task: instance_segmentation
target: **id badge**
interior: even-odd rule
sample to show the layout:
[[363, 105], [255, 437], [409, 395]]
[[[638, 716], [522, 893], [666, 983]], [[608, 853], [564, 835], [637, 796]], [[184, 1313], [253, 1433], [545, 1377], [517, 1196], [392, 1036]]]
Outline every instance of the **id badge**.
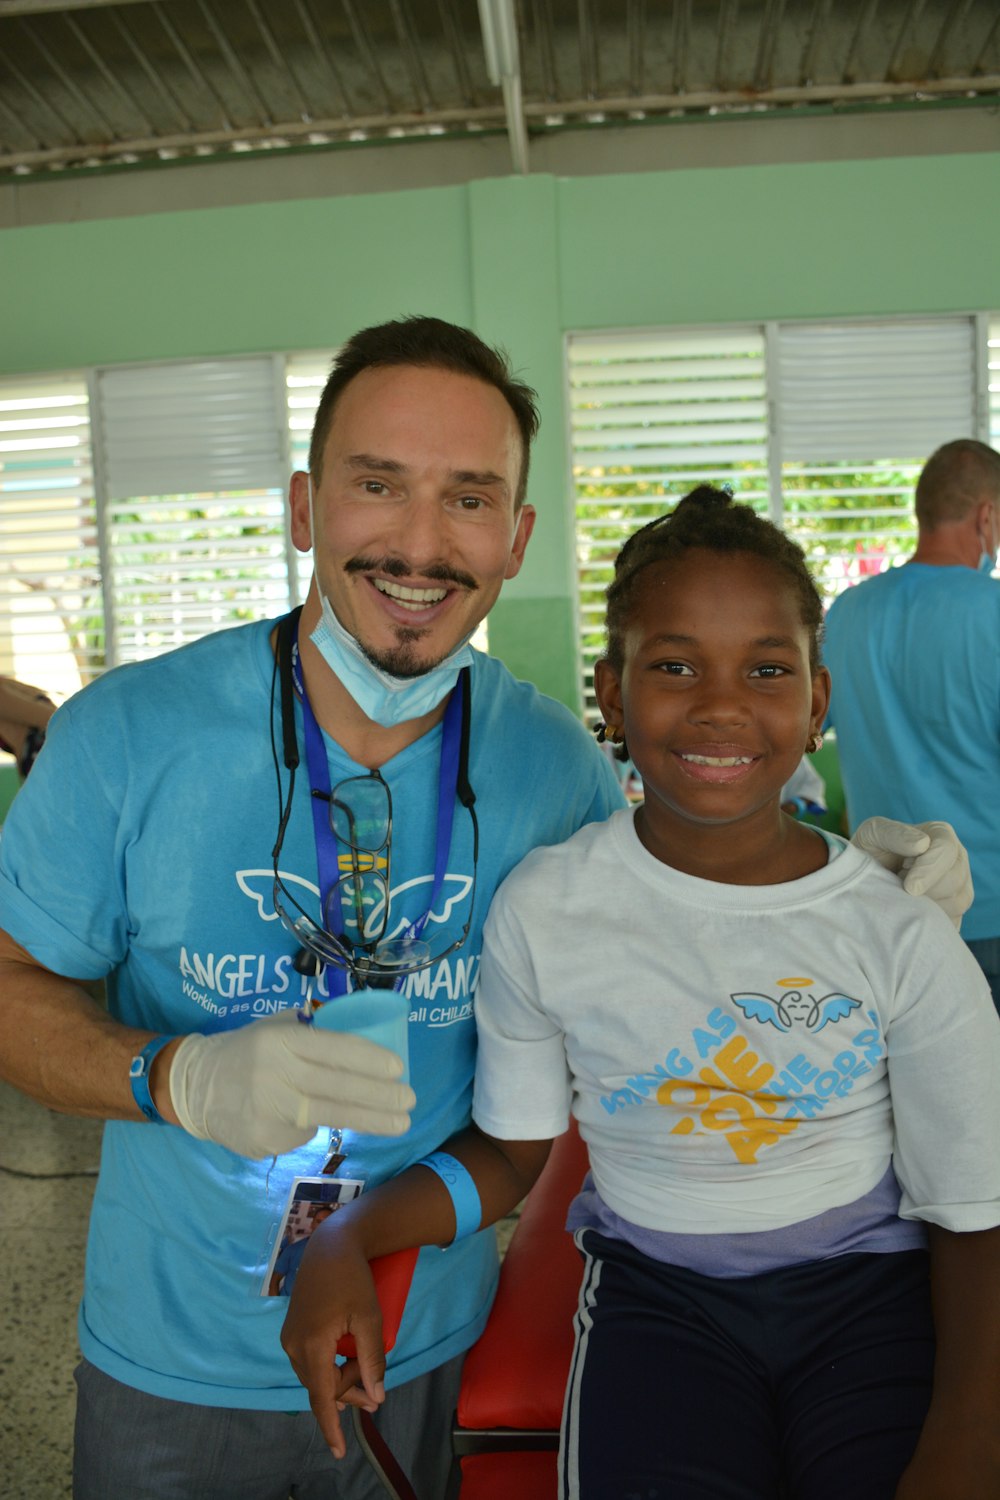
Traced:
[[277, 1225], [259, 1293], [261, 1297], [290, 1297], [310, 1237], [315, 1229], [346, 1203], [357, 1197], [363, 1191], [364, 1183], [361, 1179], [344, 1179], [325, 1175], [293, 1178], [285, 1210]]

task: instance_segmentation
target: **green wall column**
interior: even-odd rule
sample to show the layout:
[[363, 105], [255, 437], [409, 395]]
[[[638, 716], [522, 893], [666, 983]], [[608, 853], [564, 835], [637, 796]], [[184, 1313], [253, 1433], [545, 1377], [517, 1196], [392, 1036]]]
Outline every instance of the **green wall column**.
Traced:
[[489, 620], [490, 649], [517, 675], [579, 712], [580, 696], [576, 676], [573, 516], [567, 488], [562, 336], [559, 318], [558, 241], [556, 180], [542, 175], [480, 181], [469, 186], [471, 270], [474, 325], [483, 338], [506, 347], [517, 374], [537, 390], [543, 422], [533, 452], [527, 499], [537, 508], [538, 518], [520, 576], [506, 583]]

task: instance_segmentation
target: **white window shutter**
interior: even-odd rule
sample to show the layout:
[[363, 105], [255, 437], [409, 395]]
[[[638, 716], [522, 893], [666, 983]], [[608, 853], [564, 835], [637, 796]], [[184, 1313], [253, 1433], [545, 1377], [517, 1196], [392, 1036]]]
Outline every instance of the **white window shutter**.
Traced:
[[283, 360], [265, 358], [225, 359], [99, 370], [94, 385], [110, 564], [107, 592], [115, 662], [143, 659], [197, 639], [211, 631], [284, 611], [290, 600], [284, 497], [289, 469]]
[[284, 396], [276, 384], [274, 362], [269, 356], [100, 369], [97, 374], [97, 407], [93, 418], [102, 450], [104, 490], [109, 499], [122, 500], [145, 495], [173, 495], [247, 489], [283, 489], [287, 479]]
[[0, 672], [44, 689], [56, 697], [68, 696], [103, 668], [105, 656], [98, 536], [93, 483], [86, 378], [82, 375], [39, 375], [0, 382]]
[[778, 368], [769, 374], [781, 416], [783, 461], [802, 464], [847, 460], [854, 464], [890, 459], [925, 457], [944, 442], [975, 433], [975, 361], [973, 320], [969, 318], [941, 318], [929, 320], [784, 324], [777, 331]]
[[988, 346], [988, 388], [989, 444], [1000, 452], [1000, 316], [992, 316], [989, 321]]
[[667, 511], [683, 494], [700, 483], [730, 483], [741, 498], [766, 509], [768, 421], [764, 334], [758, 326], [701, 330], [571, 335], [567, 348], [571, 442], [577, 537], [581, 677], [586, 717], [598, 718], [592, 687], [593, 662], [603, 649], [605, 589], [613, 576], [613, 560], [624, 541], [640, 525]]
[[[308, 471], [308, 457], [311, 434], [319, 401], [332, 367], [335, 351], [298, 352], [288, 356], [286, 362], [286, 384], [287, 418], [290, 448], [291, 470]], [[312, 571], [312, 553], [296, 553], [295, 561], [299, 598], [304, 597], [308, 589]]]
[[803, 547], [826, 598], [905, 559], [916, 543], [912, 493], [923, 461], [943, 442], [976, 434], [976, 321], [969, 317], [779, 324], [771, 343], [777, 355], [768, 377], [774, 396], [781, 461], [782, 524]]
[[320, 397], [330, 374], [335, 355], [333, 350], [290, 353], [286, 360], [286, 394], [291, 463], [292, 470], [307, 470], [310, 438]]

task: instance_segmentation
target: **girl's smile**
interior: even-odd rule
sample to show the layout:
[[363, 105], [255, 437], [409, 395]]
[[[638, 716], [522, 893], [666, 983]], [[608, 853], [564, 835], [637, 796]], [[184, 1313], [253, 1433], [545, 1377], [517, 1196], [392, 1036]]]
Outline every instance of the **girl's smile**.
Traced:
[[684, 770], [695, 780], [718, 784], [727, 784], [740, 780], [756, 763], [759, 757], [731, 749], [708, 747], [696, 753], [679, 751], [675, 752]]

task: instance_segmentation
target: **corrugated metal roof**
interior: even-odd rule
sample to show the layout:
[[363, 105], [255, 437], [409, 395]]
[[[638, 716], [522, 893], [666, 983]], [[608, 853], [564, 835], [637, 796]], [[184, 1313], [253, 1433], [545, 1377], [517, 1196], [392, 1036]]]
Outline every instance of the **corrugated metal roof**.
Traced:
[[649, 120], [669, 115], [990, 97], [1000, 95], [1000, 4], [995, 0], [478, 0], [116, 0], [0, 0], [0, 174], [25, 173], [106, 163], [211, 158], [234, 152], [494, 130], [509, 132], [514, 168], [528, 169], [532, 136], [565, 126]]

